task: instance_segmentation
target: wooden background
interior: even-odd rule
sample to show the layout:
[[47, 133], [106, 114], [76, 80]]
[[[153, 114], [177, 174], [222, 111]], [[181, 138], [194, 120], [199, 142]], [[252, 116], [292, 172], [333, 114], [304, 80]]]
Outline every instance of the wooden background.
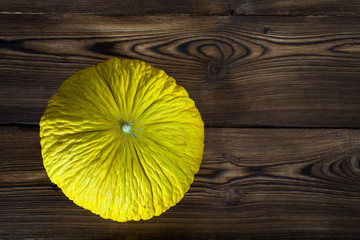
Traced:
[[[0, 8], [0, 239], [192, 239], [360, 239], [360, 0], [321, 0], [317, 1], [267, 0], [192, 0], [178, 1], [152, 0], [148, 1], [128, 0], [63, 0], [43, 1], [1, 0]], [[39, 141], [39, 120], [50, 97], [65, 79], [79, 70], [114, 56], [122, 58], [138, 58], [164, 70], [186, 88], [202, 114], [206, 127], [205, 151], [200, 171], [190, 189], [181, 202], [162, 215], [147, 221], [119, 223], [103, 219], [77, 206], [66, 198], [58, 187], [50, 182], [42, 165]]]

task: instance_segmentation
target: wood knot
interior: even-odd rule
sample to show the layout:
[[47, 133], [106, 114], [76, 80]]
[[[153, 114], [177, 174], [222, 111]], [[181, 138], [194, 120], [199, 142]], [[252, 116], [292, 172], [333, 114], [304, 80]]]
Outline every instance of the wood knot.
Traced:
[[225, 5], [224, 15], [236, 15], [235, 12], [236, 14], [236, 9], [231, 5], [227, 5], [226, 7]]
[[225, 194], [225, 200], [228, 205], [235, 205], [239, 203], [241, 194], [241, 190], [237, 189], [239, 188], [235, 186], [228, 186], [228, 187]]
[[244, 14], [245, 11], [246, 13], [245, 9], [243, 9], [245, 6], [245, 4], [239, 4], [239, 3], [235, 5], [226, 5], [224, 9], [223, 15], [234, 16], [236, 16]]
[[265, 27], [265, 25], [262, 29], [262, 30], [264, 34], [268, 34], [270, 28], [269, 27]]
[[221, 78], [224, 76], [224, 66], [223, 62], [216, 60], [211, 60], [208, 64], [208, 68], [207, 70], [208, 74], [207, 74], [210, 78], [214, 79]]
[[218, 64], [212, 64], [214, 65], [210, 66], [210, 73], [213, 77], [214, 76], [218, 75], [221, 71], [221, 66]]

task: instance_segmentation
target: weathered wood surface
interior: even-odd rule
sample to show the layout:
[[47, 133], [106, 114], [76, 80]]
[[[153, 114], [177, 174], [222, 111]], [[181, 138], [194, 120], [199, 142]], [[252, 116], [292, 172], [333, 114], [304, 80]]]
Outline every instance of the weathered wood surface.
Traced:
[[105, 1], [99, 0], [80, 0], [76, 1], [68, 0], [53, 0], [49, 1], [33, 0], [24, 1], [20, 0], [2, 0], [0, 7], [0, 14], [57, 14], [61, 13], [84, 14], [101, 14], [124, 15], [137, 15], [150, 14], [154, 15], [163, 14], [185, 14], [208, 15], [322, 15], [345, 16], [359, 16], [360, 12], [360, 2], [357, 0], [307, 0], [303, 1], [287, 0], [184, 0], [180, 1], [174, 0], [169, 1], [159, 0], [149, 0], [145, 1], [137, 0], [109, 0]]
[[[76, 1], [4, 0], [0, 2], [0, 239], [274, 239], [360, 239], [360, 0], [349, 0], [290, 1], [286, 0], [190, 0], [178, 1], [80, 0]], [[164, 70], [186, 88], [198, 107], [206, 124], [205, 152], [203, 162], [191, 188], [180, 203], [162, 215], [147, 221], [119, 223], [103, 219], [77, 206], [65, 197], [59, 188], [50, 182], [42, 165], [38, 123], [49, 98], [66, 78], [79, 70], [111, 57], [138, 58]]]
[[356, 128], [360, 126], [360, 17], [239, 17], [216, 16], [202, 17], [178, 16], [142, 16], [128, 17], [81, 15], [2, 15], [0, 18], [0, 124], [17, 123], [37, 124], [51, 95], [55, 93], [59, 85], [68, 77], [83, 68], [115, 56], [122, 58], [138, 58], [166, 71], [188, 90], [190, 95], [195, 101], [207, 126], [234, 127], [264, 126], [287, 127], [341, 127]]
[[43, 168], [39, 144], [38, 127], [13, 127], [0, 127], [0, 238], [35, 237], [58, 239], [146, 239], [150, 238], [163, 239], [232, 239], [236, 237], [267, 239], [302, 239], [308, 237], [320, 239], [358, 239], [360, 235], [360, 189], [359, 184], [360, 130], [336, 129], [243, 129], [207, 128], [203, 164], [190, 190], [181, 202], [162, 215], [147, 221], [119, 223], [103, 219], [75, 205], [63, 195], [60, 189], [50, 182]]

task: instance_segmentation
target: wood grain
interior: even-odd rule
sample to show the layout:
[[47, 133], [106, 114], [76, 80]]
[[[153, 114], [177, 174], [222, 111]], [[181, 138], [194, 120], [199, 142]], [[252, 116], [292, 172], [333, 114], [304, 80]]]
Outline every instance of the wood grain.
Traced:
[[[2, 0], [0, 4], [0, 239], [181, 239], [185, 240], [204, 239], [360, 239], [360, 0], [298, 0], [191, 0], [175, 1], [153, 0], [144, 1], [128, 0], [50, 0]], [[198, 107], [206, 124], [205, 152], [202, 165], [190, 190], [181, 202], [162, 215], [147, 221], [119, 223], [103, 219], [77, 206], [65, 197], [59, 188], [50, 182], [43, 167], [40, 150], [38, 122], [50, 97], [64, 80], [81, 69], [111, 57], [138, 58], [164, 70], [186, 88]]]
[[318, 17], [235, 17], [143, 16], [135, 17], [52, 15], [0, 15], [0, 123], [26, 123], [37, 124], [50, 97], [65, 79], [79, 70], [111, 57], [130, 58], [138, 58], [164, 70], [188, 90], [200, 111], [207, 126], [232, 127], [274, 126], [279, 127], [342, 127], [355, 128], [360, 127], [360, 18]]
[[61, 190], [49, 181], [43, 168], [40, 152], [38, 127], [13, 126], [0, 128], [0, 230], [0, 237], [6, 238], [33, 237], [64, 239], [169, 239], [232, 239], [236, 238], [257, 239], [303, 239], [307, 237], [321, 239], [358, 239], [360, 235], [360, 191], [359, 184], [360, 130], [332, 129], [242, 129], [206, 128], [205, 152], [201, 168], [190, 190], [181, 202], [162, 215], [147, 221], [119, 223], [103, 219], [75, 205], [62, 194]]
[[207, 15], [322, 15], [345, 16], [359, 16], [360, 12], [360, 2], [356, 0], [321, 0], [315, 1], [307, 0], [303, 1], [275, 0], [185, 0], [179, 1], [149, 0], [145, 1], [123, 0], [109, 0], [105, 1], [97, 0], [80, 0], [76, 1], [64, 0], [54, 0], [50, 1], [32, 0], [25, 1], [19, 0], [3, 0], [0, 9], [0, 14], [57, 14], [61, 13], [74, 14], [100, 14], [123, 15], [137, 15], [150, 14], [154, 15], [165, 14], [184, 14]]

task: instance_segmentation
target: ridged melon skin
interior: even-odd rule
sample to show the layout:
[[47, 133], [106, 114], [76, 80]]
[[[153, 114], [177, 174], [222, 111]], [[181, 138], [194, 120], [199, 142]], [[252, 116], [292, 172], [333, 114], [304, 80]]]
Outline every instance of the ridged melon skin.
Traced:
[[204, 145], [204, 124], [194, 102], [183, 87], [177, 85], [174, 79], [161, 70], [154, 68], [142, 61], [114, 58], [80, 71], [63, 82], [56, 94], [52, 96], [40, 122], [40, 132], [43, 163], [50, 180], [59, 186], [66, 196], [80, 206], [106, 218], [121, 222], [151, 218], [159, 215], [180, 201], [188, 190], [201, 164]]

